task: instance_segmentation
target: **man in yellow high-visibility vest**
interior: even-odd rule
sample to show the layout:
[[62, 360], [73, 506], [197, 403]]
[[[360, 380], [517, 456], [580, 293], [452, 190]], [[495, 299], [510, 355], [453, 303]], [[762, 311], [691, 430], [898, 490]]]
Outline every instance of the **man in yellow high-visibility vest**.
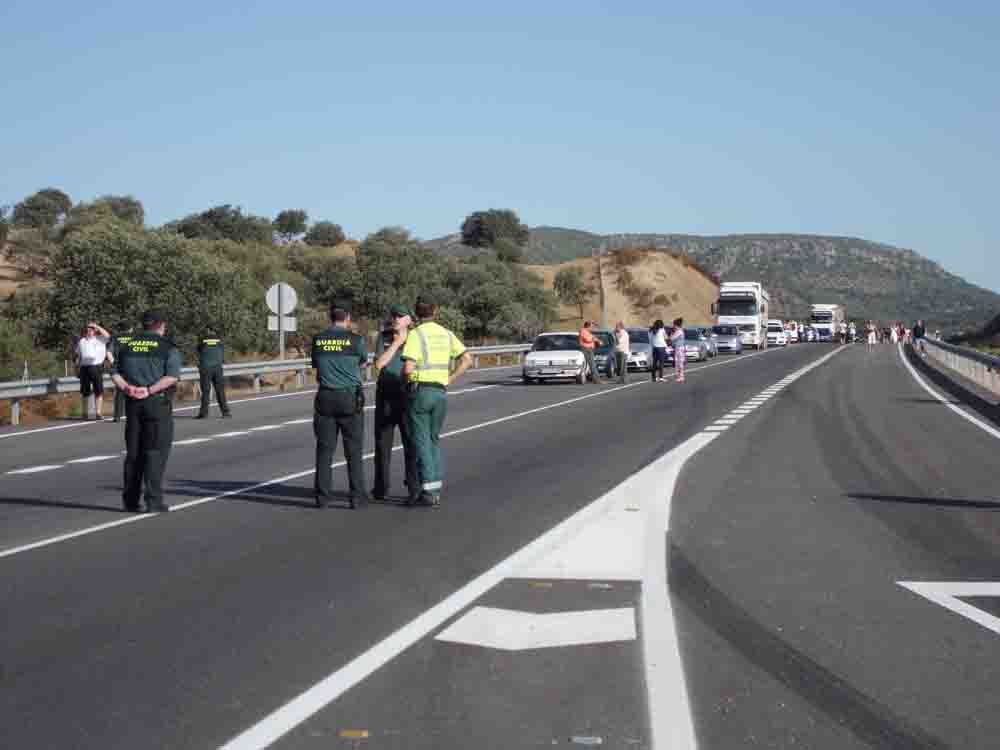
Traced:
[[434, 507], [439, 505], [443, 479], [439, 440], [447, 411], [447, 387], [471, 366], [472, 359], [463, 344], [456, 335], [435, 321], [436, 305], [419, 299], [415, 306], [415, 313], [422, 323], [408, 333], [402, 354], [404, 376], [409, 383], [410, 401], [407, 416], [417, 458], [420, 481], [420, 494], [413, 504]]

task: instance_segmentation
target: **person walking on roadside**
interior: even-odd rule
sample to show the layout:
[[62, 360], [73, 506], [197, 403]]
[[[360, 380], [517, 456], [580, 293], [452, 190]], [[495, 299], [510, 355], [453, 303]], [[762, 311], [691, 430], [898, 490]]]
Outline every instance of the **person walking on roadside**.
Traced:
[[866, 325], [867, 349], [868, 353], [874, 351], [877, 341], [877, 334], [875, 322], [870, 319]]
[[455, 334], [435, 321], [437, 306], [430, 301], [418, 300], [414, 310], [422, 323], [408, 333], [402, 354], [404, 375], [410, 392], [407, 416], [416, 452], [420, 484], [416, 500], [410, 504], [439, 507], [444, 475], [439, 442], [447, 411], [447, 387], [463, 374], [472, 364], [472, 359], [464, 345]]
[[363, 457], [364, 429], [364, 400], [362, 371], [368, 364], [368, 354], [365, 339], [352, 330], [351, 311], [346, 303], [336, 301], [329, 312], [332, 326], [313, 338], [311, 353], [312, 367], [316, 370], [319, 387], [315, 396], [313, 424], [316, 441], [314, 487], [315, 503], [318, 508], [328, 508], [333, 498], [332, 477], [332, 464], [339, 433], [342, 437], [350, 492], [350, 506], [353, 510], [368, 500]]
[[103, 365], [108, 356], [108, 347], [111, 337], [108, 331], [95, 322], [89, 322], [84, 328], [76, 346], [76, 352], [79, 363], [78, 378], [79, 376], [82, 409], [80, 414], [85, 421], [88, 417], [90, 395], [95, 397], [95, 407], [94, 420], [103, 421]]
[[209, 416], [211, 391], [214, 389], [217, 402], [223, 418], [230, 418], [232, 415], [227, 403], [224, 375], [224, 344], [222, 340], [214, 329], [209, 328], [199, 341], [197, 348], [199, 359], [198, 363], [201, 398], [200, 410], [195, 419], [204, 419]]
[[891, 327], [890, 331], [891, 343], [894, 345], [898, 344], [899, 340], [899, 333], [897, 324], [894, 323]]
[[390, 308], [391, 320], [384, 327], [377, 340], [375, 368], [377, 373], [376, 400], [374, 422], [375, 437], [374, 480], [373, 496], [380, 501], [387, 498], [390, 488], [390, 467], [396, 428], [400, 431], [405, 469], [405, 483], [410, 501], [417, 501], [420, 486], [416, 455], [409, 423], [406, 414], [408, 399], [403, 375], [402, 349], [407, 339], [409, 330], [413, 322], [413, 313], [405, 306], [395, 305]]
[[163, 314], [155, 310], [148, 310], [142, 317], [143, 331], [122, 344], [113, 377], [117, 388], [127, 394], [126, 413], [123, 505], [126, 511], [138, 512], [143, 489], [147, 512], [165, 512], [170, 509], [163, 500], [162, 480], [173, 442], [173, 393], [181, 372], [181, 354], [171, 341], [165, 338], [166, 325]]
[[627, 384], [627, 370], [628, 358], [630, 351], [630, 338], [623, 321], [619, 321], [616, 325], [615, 332], [615, 356], [616, 368], [618, 372], [618, 382], [621, 384]]
[[593, 383], [598, 384], [603, 381], [598, 372], [595, 361], [595, 355], [596, 339], [592, 331], [592, 324], [589, 320], [584, 322], [579, 334], [579, 344], [584, 357], [588, 373], [588, 379]]
[[[113, 374], [115, 364], [120, 357], [123, 346], [129, 342], [133, 335], [133, 327], [123, 321], [116, 329], [123, 332], [115, 334], [111, 340], [108, 358]], [[118, 423], [125, 413], [126, 393], [115, 385], [113, 401], [113, 422]]]
[[914, 348], [920, 352], [921, 356], [926, 356], [926, 349], [924, 340], [926, 333], [926, 328], [923, 319], [917, 321], [917, 322], [913, 328], [912, 336]]
[[685, 334], [683, 326], [683, 318], [679, 317], [673, 321], [673, 329], [670, 337], [674, 352], [674, 357], [675, 369], [677, 373], [676, 382], [681, 383], [685, 382], [686, 359], [686, 343]]
[[667, 336], [663, 321], [657, 318], [650, 330], [650, 340], [652, 345], [653, 363], [651, 370], [652, 382], [664, 381], [664, 372], [667, 356]]

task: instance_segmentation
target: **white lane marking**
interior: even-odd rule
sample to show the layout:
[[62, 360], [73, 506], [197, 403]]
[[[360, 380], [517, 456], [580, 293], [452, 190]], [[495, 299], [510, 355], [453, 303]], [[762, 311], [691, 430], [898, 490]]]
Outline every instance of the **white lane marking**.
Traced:
[[712, 426], [731, 425], [737, 423], [739, 420], [739, 418], [723, 418], [715, 420]]
[[723, 432], [729, 429], [729, 426], [708, 426], [702, 431], [707, 433], [718, 432]]
[[901, 360], [918, 384], [929, 394], [959, 416], [980, 428], [993, 437], [1000, 439], [1000, 431], [995, 428], [984, 421], [970, 414], [964, 410], [958, 407], [942, 396], [928, 385], [907, 359], [904, 353], [903, 345], [898, 345], [897, 350]]
[[270, 425], [265, 425], [253, 427], [248, 428], [250, 432], [268, 431], [271, 430], [280, 429], [285, 425], [281, 424], [274, 424]]
[[632, 607], [598, 610], [559, 612], [542, 614], [497, 608], [477, 606], [436, 636], [435, 640], [509, 651], [564, 647], [590, 644], [632, 641], [636, 639], [635, 613]]
[[192, 438], [173, 442], [174, 446], [190, 445], [208, 442], [212, 440], [212, 438], [206, 437], [200, 438]]
[[[150, 520], [158, 516], [151, 514], [142, 514], [92, 526], [0, 551], [0, 559], [126, 525]], [[310, 468], [305, 470], [215, 495], [192, 500], [172, 506], [174, 512], [191, 508], [207, 503], [257, 490], [266, 487], [300, 478], [314, 473], [316, 468]], [[602, 396], [636, 386], [652, 382], [643, 380], [632, 384], [599, 391], [589, 394], [528, 411], [442, 434], [442, 438], [449, 437], [561, 406], [587, 399]], [[758, 355], [752, 354], [741, 358], [704, 366], [689, 368], [688, 373], [691, 374], [711, 367], [746, 361]], [[362, 457], [367, 461], [373, 457], [375, 453], [369, 453]], [[341, 461], [333, 464], [334, 468], [344, 466], [345, 462]], [[402, 450], [402, 446], [394, 446], [394, 451]], [[55, 465], [47, 468], [58, 468], [62, 465]], [[765, 350], [762, 355], [774, 350]]]
[[1000, 582], [987, 581], [965, 582], [935, 582], [897, 581], [899, 585], [1000, 635], [1000, 618], [961, 600], [960, 597], [1000, 597]]
[[71, 460], [66, 463], [70, 464], [84, 464], [119, 458], [121, 454], [116, 454], [112, 455], [100, 455]]
[[300, 424], [313, 423], [313, 417], [309, 417], [307, 418], [284, 421], [283, 424], [288, 425], [296, 425]]
[[[39, 433], [69, 429], [80, 427], [91, 427], [102, 424], [102, 422], [82, 421], [69, 424], [37, 428], [8, 433], [0, 435], [0, 439], [19, 437]], [[310, 388], [288, 393], [272, 394], [228, 401], [229, 404], [251, 403], [261, 401], [315, 394], [315, 388]], [[483, 368], [468, 371], [472, 373], [488, 372], [498, 370], [521, 369], [521, 365]], [[200, 404], [175, 408], [174, 412], [192, 411], [200, 408]], [[364, 384], [365, 388], [373, 387], [376, 382], [369, 382]]]
[[31, 474], [61, 468], [64, 464], [59, 464], [55, 465], [43, 465], [22, 469], [9, 471], [5, 473], [9, 475], [27, 474]]
[[251, 434], [249, 430], [239, 430], [237, 431], [232, 431], [223, 433], [219, 433], [211, 436], [211, 437], [216, 438], [223, 438], [239, 436]]

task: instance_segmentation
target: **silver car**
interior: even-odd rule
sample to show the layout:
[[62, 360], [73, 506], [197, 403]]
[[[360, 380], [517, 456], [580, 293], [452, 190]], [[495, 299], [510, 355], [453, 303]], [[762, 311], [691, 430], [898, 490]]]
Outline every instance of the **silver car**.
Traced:
[[711, 329], [714, 335], [718, 352], [724, 353], [743, 354], [743, 347], [739, 327], [735, 325], [716, 325]]
[[692, 328], [684, 331], [685, 335], [686, 357], [687, 361], [705, 361], [711, 357], [708, 339], [700, 329]]
[[628, 370], [633, 371], [643, 370], [650, 371], [653, 365], [652, 346], [649, 331], [644, 328], [627, 328], [630, 344], [630, 351], [627, 363]]

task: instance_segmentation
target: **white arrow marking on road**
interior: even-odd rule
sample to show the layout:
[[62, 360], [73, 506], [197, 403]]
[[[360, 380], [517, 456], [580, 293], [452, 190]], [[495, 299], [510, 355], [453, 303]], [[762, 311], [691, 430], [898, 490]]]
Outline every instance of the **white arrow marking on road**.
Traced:
[[932, 582], [898, 581], [899, 585], [937, 604], [965, 617], [1000, 635], [1000, 618], [963, 601], [958, 597], [1000, 597], [1000, 582]]
[[439, 634], [434, 640], [451, 642], [509, 651], [560, 647], [636, 640], [634, 608], [626, 608], [542, 614], [486, 607], [475, 607], [463, 617]]

